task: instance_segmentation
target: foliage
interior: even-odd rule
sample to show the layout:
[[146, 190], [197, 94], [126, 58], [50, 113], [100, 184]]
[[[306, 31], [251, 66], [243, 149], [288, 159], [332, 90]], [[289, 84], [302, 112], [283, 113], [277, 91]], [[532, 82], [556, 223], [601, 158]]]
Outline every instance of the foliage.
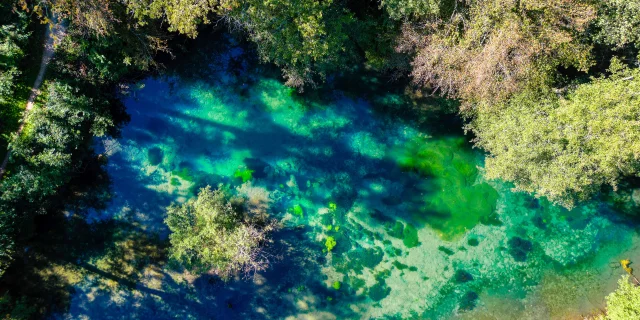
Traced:
[[[231, 26], [242, 29], [256, 45], [262, 61], [273, 63], [281, 67], [288, 85], [301, 88], [305, 84], [314, 82], [313, 78], [316, 74], [323, 78], [328, 70], [334, 70], [341, 65], [344, 57], [348, 26], [353, 20], [352, 16], [338, 4], [331, 1], [303, 0], [288, 1], [280, 0], [270, 1], [256, 0], [242, 1], [224, 0], [188, 1], [160, 0], [147, 1], [139, 0], [126, 0], [127, 6], [142, 23], [148, 18], [164, 18], [169, 24], [169, 30], [179, 32], [195, 38], [198, 33], [197, 26], [201, 23], [224, 20]], [[217, 15], [216, 19], [210, 19], [210, 15]]]
[[607, 304], [606, 309], [606, 315], [599, 317], [599, 319], [605, 320], [619, 320], [636, 319], [640, 318], [640, 287], [631, 284], [629, 280], [629, 276], [625, 276], [618, 281], [618, 288], [606, 297]]
[[586, 2], [578, 0], [528, 0], [524, 1], [504, 0], [497, 1], [480, 0], [457, 4], [450, 17], [405, 23], [397, 50], [414, 54], [411, 74], [416, 84], [428, 86], [449, 96], [462, 99], [467, 107], [478, 101], [493, 101], [503, 99], [529, 86], [546, 86], [552, 80], [556, 66], [573, 66], [585, 71], [590, 65], [590, 47], [579, 41], [580, 35], [595, 17], [595, 9]]
[[341, 287], [341, 282], [339, 281], [334, 281], [332, 284], [332, 288], [336, 290], [339, 290]]
[[102, 83], [106, 81], [117, 81], [130, 72], [138, 70], [147, 70], [156, 66], [155, 55], [159, 52], [168, 52], [166, 38], [155, 23], [148, 21], [142, 23], [130, 15], [128, 7], [121, 1], [117, 0], [39, 0], [32, 6], [23, 5], [25, 9], [35, 12], [45, 22], [51, 22], [48, 15], [54, 13], [60, 21], [65, 20], [71, 22], [67, 30], [68, 35], [61, 42], [58, 55], [63, 55], [62, 59], [57, 59], [58, 67], [58, 72], [63, 73], [70, 78], [81, 79], [96, 83]]
[[212, 190], [207, 187], [200, 190], [198, 196], [181, 205], [171, 205], [167, 210], [167, 217], [165, 221], [171, 231], [170, 240], [171, 244], [170, 257], [180, 262], [191, 271], [199, 273], [211, 271], [226, 280], [238, 273], [249, 275], [266, 269], [270, 262], [270, 256], [265, 250], [265, 246], [270, 242], [269, 233], [276, 228], [275, 223], [260, 215], [253, 215], [243, 208], [243, 200], [239, 198], [231, 198], [221, 189]]
[[610, 0], [601, 2], [600, 14], [596, 24], [600, 29], [596, 36], [597, 40], [601, 41], [607, 45], [619, 48], [627, 44], [637, 43], [640, 39], [640, 1], [636, 0]]
[[427, 0], [381, 0], [381, 5], [387, 12], [391, 18], [399, 20], [404, 19], [416, 19], [430, 16], [434, 17], [439, 15], [441, 2], [447, 2], [449, 1]]
[[25, 44], [29, 34], [26, 29], [27, 23], [26, 15], [22, 12], [13, 12], [9, 13], [9, 9], [6, 4], [1, 4], [0, 10], [8, 14], [0, 18], [0, 106], [6, 103], [11, 99], [14, 89], [16, 78], [20, 73], [18, 69], [18, 64], [25, 54], [22, 48]]
[[100, 102], [82, 95], [78, 95], [77, 89], [58, 82], [48, 84], [46, 101], [44, 106], [37, 106], [28, 114], [26, 127], [20, 136], [14, 137], [12, 147], [12, 161], [19, 163], [15, 173], [3, 180], [1, 184], [4, 191], [0, 199], [4, 201], [10, 201], [24, 197], [31, 202], [40, 200], [47, 196], [55, 193], [57, 189], [70, 179], [69, 172], [80, 169], [81, 164], [73, 161], [74, 154], [86, 144], [92, 136], [104, 136], [113, 124], [110, 116]]
[[513, 182], [517, 189], [533, 193], [570, 207], [578, 200], [586, 199], [599, 191], [602, 185], [610, 185], [615, 189], [622, 176], [637, 175], [640, 156], [640, 128], [638, 124], [640, 113], [640, 100], [638, 96], [640, 89], [640, 70], [622, 70], [608, 78], [595, 78], [589, 83], [580, 85], [565, 98], [560, 98], [550, 92], [524, 92], [498, 108], [495, 112], [479, 112], [469, 127], [476, 135], [476, 144], [491, 153], [486, 160], [486, 176], [491, 179], [503, 179]]

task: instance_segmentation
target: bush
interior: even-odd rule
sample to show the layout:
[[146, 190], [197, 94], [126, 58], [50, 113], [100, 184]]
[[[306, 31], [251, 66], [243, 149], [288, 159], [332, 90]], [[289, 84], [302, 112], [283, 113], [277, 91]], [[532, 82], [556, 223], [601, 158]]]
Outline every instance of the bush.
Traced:
[[607, 305], [606, 316], [601, 316], [597, 319], [616, 320], [640, 319], [640, 287], [637, 286], [630, 283], [629, 276], [625, 276], [618, 281], [618, 289], [610, 294], [606, 297]]

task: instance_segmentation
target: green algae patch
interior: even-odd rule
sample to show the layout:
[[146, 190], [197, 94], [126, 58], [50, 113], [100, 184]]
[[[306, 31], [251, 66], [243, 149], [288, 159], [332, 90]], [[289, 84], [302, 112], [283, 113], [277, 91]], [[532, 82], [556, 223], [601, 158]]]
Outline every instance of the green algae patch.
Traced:
[[438, 231], [441, 237], [446, 240], [451, 240], [466, 232], [479, 223], [492, 224], [499, 224], [494, 213], [497, 200], [499, 196], [498, 192], [487, 183], [476, 183], [479, 172], [476, 166], [478, 162], [474, 153], [468, 148], [464, 137], [449, 137], [438, 139], [431, 139], [424, 137], [416, 137], [411, 141], [397, 148], [394, 153], [398, 164], [404, 171], [415, 172], [425, 179], [421, 187], [424, 191], [425, 197], [419, 200], [422, 204], [418, 213], [413, 215], [416, 220], [426, 223]]
[[376, 301], [376, 302], [381, 300], [388, 296], [391, 292], [391, 288], [389, 288], [384, 280], [382, 280], [377, 283], [371, 287], [370, 287], [368, 291], [368, 295], [371, 300]]
[[180, 180], [178, 178], [172, 177], [170, 183], [173, 186], [180, 186], [181, 184]]
[[400, 262], [396, 260], [391, 264], [394, 266], [399, 270], [404, 270], [409, 268], [409, 266]]
[[293, 215], [301, 217], [305, 216], [304, 215], [304, 211], [301, 205], [299, 204], [295, 204], [292, 208], [291, 210]]
[[334, 281], [332, 284], [332, 288], [336, 290], [339, 290], [341, 287], [341, 282], [339, 281]]
[[403, 235], [403, 241], [404, 245], [408, 248], [412, 248], [417, 246], [420, 244], [419, 241], [418, 237], [417, 230], [413, 225], [409, 224], [407, 224], [404, 229], [402, 233]]
[[408, 224], [404, 225], [402, 222], [396, 221], [394, 224], [388, 223], [385, 224], [386, 228], [385, 229], [388, 235], [403, 240], [404, 245], [408, 248], [412, 248], [418, 246], [420, 243], [418, 237], [417, 230], [412, 224]]
[[252, 179], [254, 170], [251, 170], [247, 168], [238, 168], [234, 173], [234, 178], [240, 178], [242, 181], [244, 183]]
[[[361, 247], [355, 250], [349, 251], [348, 255], [348, 263], [343, 264], [341, 270], [346, 270], [350, 269], [354, 271], [359, 274], [366, 268], [373, 269], [382, 262], [384, 255], [383, 250], [378, 247], [370, 248], [363, 248]], [[339, 260], [334, 258], [334, 260], [339, 261]]]
[[439, 246], [438, 249], [440, 251], [444, 253], [448, 256], [450, 256], [454, 254], [455, 252], [452, 250], [448, 248], [443, 246]]
[[392, 228], [386, 230], [389, 235], [396, 238], [402, 239], [403, 237], [404, 226], [401, 222], [397, 221], [396, 221]]

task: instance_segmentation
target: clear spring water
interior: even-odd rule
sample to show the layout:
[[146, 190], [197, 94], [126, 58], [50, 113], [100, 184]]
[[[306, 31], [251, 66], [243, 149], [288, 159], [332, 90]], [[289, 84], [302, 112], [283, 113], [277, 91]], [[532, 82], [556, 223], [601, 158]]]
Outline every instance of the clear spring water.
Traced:
[[[243, 49], [232, 47], [210, 57], [210, 62], [197, 72], [144, 80], [126, 103], [131, 120], [119, 140], [103, 141], [110, 155], [108, 169], [113, 181], [114, 198], [108, 210], [93, 213], [91, 219], [110, 217], [135, 223], [141, 230], [165, 237], [164, 208], [172, 202], [188, 199], [202, 186], [224, 184], [257, 201], [268, 199], [272, 214], [283, 221], [285, 228], [275, 235], [274, 254], [281, 258], [267, 271], [250, 280], [239, 279], [223, 286], [207, 275], [190, 275], [169, 265], [144, 264], [135, 290], [101, 285], [94, 276], [78, 283], [67, 318], [188, 319], [362, 319], [377, 318], [400, 319], [523, 319], [576, 318], [602, 305], [603, 298], [623, 272], [616, 261], [623, 258], [640, 261], [637, 232], [603, 203], [590, 203], [569, 212], [522, 194], [512, 193], [506, 185], [481, 179], [482, 155], [470, 148], [463, 133], [442, 134], [389, 115], [373, 112], [372, 101], [393, 101], [410, 109], [409, 103], [393, 95], [359, 96], [336, 90], [319, 98], [302, 99], [278, 80], [265, 75], [245, 61]], [[335, 246], [329, 253], [325, 245], [329, 237], [335, 240]]]

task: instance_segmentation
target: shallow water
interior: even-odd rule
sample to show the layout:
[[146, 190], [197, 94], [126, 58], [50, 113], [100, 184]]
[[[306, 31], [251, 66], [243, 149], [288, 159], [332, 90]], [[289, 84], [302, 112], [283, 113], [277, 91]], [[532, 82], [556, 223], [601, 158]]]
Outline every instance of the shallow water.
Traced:
[[[90, 219], [113, 218], [134, 223], [141, 231], [167, 237], [163, 209], [174, 201], [185, 201], [202, 186], [224, 184], [253, 200], [268, 199], [272, 214], [283, 221], [285, 228], [275, 235], [274, 254], [281, 258], [267, 271], [250, 280], [236, 280], [224, 286], [207, 275], [189, 275], [168, 264], [145, 264], [135, 290], [100, 285], [96, 277], [88, 277], [77, 286], [67, 318], [126, 318], [227, 319], [268, 318], [367, 319], [371, 318], [424, 319], [523, 319], [576, 318], [598, 307], [623, 272], [616, 262], [623, 258], [640, 261], [637, 233], [603, 203], [590, 203], [569, 212], [523, 194], [513, 193], [505, 184], [483, 181], [481, 170], [483, 155], [470, 148], [463, 133], [446, 134], [374, 111], [373, 102], [390, 101], [410, 109], [409, 102], [390, 94], [360, 96], [336, 90], [318, 99], [302, 99], [279, 81], [248, 65], [243, 49], [236, 47], [210, 57], [211, 63], [198, 73], [143, 80], [139, 89], [125, 102], [132, 119], [119, 140], [102, 141], [110, 156], [108, 170], [113, 180], [114, 199], [108, 210], [91, 214]], [[336, 246], [328, 252], [326, 241], [334, 238]], [[331, 286], [339, 280], [339, 290]]]

